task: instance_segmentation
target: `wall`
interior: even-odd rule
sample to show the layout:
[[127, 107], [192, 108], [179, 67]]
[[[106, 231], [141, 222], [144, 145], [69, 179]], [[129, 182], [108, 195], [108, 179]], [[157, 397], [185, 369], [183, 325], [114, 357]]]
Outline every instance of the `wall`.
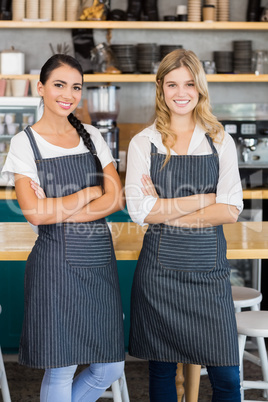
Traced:
[[[137, 43], [154, 42], [160, 44], [181, 44], [185, 48], [195, 51], [201, 60], [212, 59], [212, 51], [217, 50], [232, 50], [232, 40], [253, 40], [253, 49], [268, 49], [267, 41], [268, 37], [268, 31], [196, 31], [170, 30], [166, 31], [160, 30], [112, 30], [112, 44]], [[29, 29], [21, 30], [2, 29], [0, 50], [6, 49], [12, 46], [26, 53], [26, 73], [31, 69], [39, 69], [51, 54], [49, 43], [55, 48], [57, 43], [67, 43], [72, 48], [71, 30], [50, 30], [46, 29], [34, 30]], [[154, 83], [122, 83], [120, 91], [120, 111], [117, 122], [126, 123], [145, 123], [152, 118], [154, 107]], [[209, 89], [212, 103], [251, 103], [267, 103], [267, 83], [209, 83]], [[248, 0], [230, 0], [231, 21], [244, 21], [246, 17], [246, 12]], [[158, 7], [161, 20], [166, 15], [175, 14], [177, 4], [187, 4], [187, 0], [158, 0]], [[106, 41], [106, 30], [94, 30], [94, 36], [95, 44]], [[127, 0], [111, 0], [112, 9], [119, 8], [127, 10]], [[268, 7], [268, 0], [263, 0], [262, 5]], [[85, 83], [84, 98], [87, 94]]]

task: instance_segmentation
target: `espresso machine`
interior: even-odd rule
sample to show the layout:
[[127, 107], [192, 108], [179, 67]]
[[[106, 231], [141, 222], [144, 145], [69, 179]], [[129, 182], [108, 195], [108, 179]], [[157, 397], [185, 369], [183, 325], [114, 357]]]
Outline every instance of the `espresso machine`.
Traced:
[[90, 115], [91, 119], [91, 124], [97, 128], [98, 128], [109, 147], [111, 151], [113, 156], [117, 163], [117, 166], [119, 166], [119, 129], [117, 126], [116, 120], [119, 112], [119, 107], [118, 92], [121, 87], [110, 85], [102, 85], [98, 86], [91, 86], [87, 87], [88, 95], [88, 111]]
[[233, 137], [236, 145], [239, 168], [243, 186], [245, 188], [268, 187], [268, 104], [219, 104], [213, 106], [213, 112], [218, 118], [223, 125], [225, 130]]

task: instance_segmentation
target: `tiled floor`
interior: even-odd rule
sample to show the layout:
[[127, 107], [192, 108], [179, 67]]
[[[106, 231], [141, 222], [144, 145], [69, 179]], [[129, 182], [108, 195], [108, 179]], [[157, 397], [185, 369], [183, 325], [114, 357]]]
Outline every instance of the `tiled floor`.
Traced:
[[[8, 379], [12, 402], [39, 402], [39, 390], [43, 374], [43, 370], [31, 369], [18, 365], [16, 355], [4, 355], [6, 370]], [[149, 402], [148, 387], [148, 363], [140, 360], [129, 357], [127, 357], [126, 366], [125, 370], [126, 374], [129, 393], [131, 402]], [[211, 402], [211, 389], [207, 374], [206, 376], [201, 376], [199, 397], [198, 402]], [[261, 378], [261, 371], [260, 367], [256, 366], [249, 362], [245, 362], [245, 378], [253, 380]], [[248, 390], [245, 395], [246, 399], [264, 401], [267, 400], [263, 398], [261, 390]], [[100, 399], [99, 402], [104, 402], [109, 401], [106, 399]], [[0, 395], [0, 402], [2, 402], [2, 399]]]

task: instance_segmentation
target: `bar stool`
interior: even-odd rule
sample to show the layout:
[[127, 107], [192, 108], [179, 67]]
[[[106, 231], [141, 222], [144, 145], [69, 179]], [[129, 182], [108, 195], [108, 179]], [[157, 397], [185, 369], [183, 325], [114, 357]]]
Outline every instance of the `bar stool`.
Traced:
[[268, 311], [244, 311], [236, 314], [237, 327], [238, 333], [239, 348], [240, 364], [240, 368], [242, 365], [244, 352], [247, 336], [255, 337], [258, 345], [260, 365], [262, 369], [263, 381], [248, 381], [243, 379], [241, 382], [241, 389], [242, 399], [244, 396], [244, 389], [261, 389], [265, 390], [265, 395], [267, 398], [268, 390], [268, 368], [267, 353], [264, 338], [268, 338]]
[[106, 391], [102, 394], [101, 398], [113, 399], [114, 402], [130, 402], [125, 374], [124, 371], [122, 376], [123, 377], [121, 377], [111, 385], [111, 390]]
[[259, 310], [259, 305], [262, 300], [262, 294], [258, 290], [251, 288], [240, 286], [233, 286], [231, 287], [232, 291], [232, 296], [234, 304], [235, 310], [235, 312], [240, 312], [242, 308], [249, 308], [252, 310]]
[[[11, 402], [10, 394], [7, 379], [2, 355], [1, 346], [0, 348], [0, 383], [1, 393], [2, 391], [3, 402]], [[0, 315], [2, 308], [0, 304], [0, 306]]]

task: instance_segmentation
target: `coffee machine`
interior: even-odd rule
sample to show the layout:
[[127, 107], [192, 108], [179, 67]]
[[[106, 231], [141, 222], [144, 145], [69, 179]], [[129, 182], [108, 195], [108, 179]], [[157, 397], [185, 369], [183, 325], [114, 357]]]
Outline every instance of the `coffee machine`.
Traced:
[[88, 93], [88, 111], [90, 115], [91, 119], [91, 124], [97, 128], [98, 128], [109, 147], [111, 151], [113, 156], [117, 163], [117, 166], [119, 166], [119, 129], [117, 126], [116, 120], [119, 112], [119, 107], [118, 92], [121, 87], [110, 85], [102, 85], [98, 86], [91, 86], [87, 87]]

